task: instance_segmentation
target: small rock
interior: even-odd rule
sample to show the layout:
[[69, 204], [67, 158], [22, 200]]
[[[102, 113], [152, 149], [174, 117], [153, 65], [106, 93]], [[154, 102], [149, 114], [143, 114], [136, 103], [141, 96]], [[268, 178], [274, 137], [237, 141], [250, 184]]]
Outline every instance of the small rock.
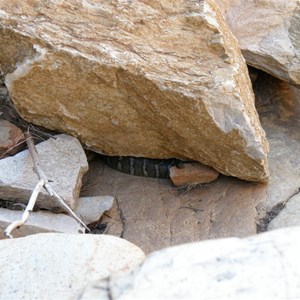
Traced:
[[[49, 183], [56, 193], [60, 195], [71, 208], [74, 208], [78, 199], [81, 186], [81, 180], [83, 175], [88, 169], [88, 165], [86, 157], [81, 145], [77, 139], [67, 135], [58, 135], [53, 138], [41, 143], [36, 146], [40, 160], [40, 166], [50, 181]], [[19, 202], [23, 203], [27, 203], [30, 197], [32, 192], [39, 180], [33, 169], [32, 157], [27, 149], [11, 157], [0, 160], [0, 199]], [[38, 197], [36, 205], [38, 207], [58, 211], [62, 210], [55, 198], [48, 195], [45, 190], [42, 190]]]
[[96, 196], [94, 197], [83, 197], [79, 198], [78, 202], [78, 206], [75, 212], [85, 224], [89, 224], [98, 221], [104, 212], [108, 210], [112, 207], [114, 201], [114, 197], [106, 196]]
[[43, 233], [22, 238], [6, 240], [0, 240], [0, 263], [1, 267], [0, 278], [0, 283], [1, 299], [77, 299], [78, 295], [86, 286], [90, 282], [94, 281], [98, 278], [105, 278], [113, 272], [123, 270], [127, 270], [142, 262], [144, 258], [144, 254], [138, 247], [123, 239], [111, 236], [103, 235], [81, 235], [49, 233], [45, 234]]
[[208, 167], [199, 163], [195, 162], [191, 163], [182, 163], [182, 164], [179, 168], [175, 166], [171, 167], [170, 170], [170, 177], [172, 181], [175, 186], [187, 185], [191, 185], [211, 182], [218, 178], [219, 174], [217, 171], [210, 167]]
[[[12, 231], [13, 237], [23, 237], [29, 235], [40, 233], [52, 232], [69, 233], [77, 233], [84, 232], [84, 229], [79, 225], [77, 221], [71, 217], [67, 215], [63, 214], [55, 214], [50, 212], [44, 211], [37, 211], [35, 212], [31, 212], [29, 217], [26, 223], [22, 226]], [[5, 238], [4, 234], [4, 230], [13, 222], [21, 219], [23, 212], [21, 211], [11, 210], [3, 208], [0, 208], [0, 239]]]
[[24, 142], [24, 135], [22, 131], [17, 127], [13, 124], [5, 120], [0, 120], [0, 159], [7, 157], [7, 156], [14, 155], [19, 152], [23, 147], [24, 149], [24, 144], [21, 143]]
[[80, 300], [103, 299], [119, 300], [124, 299], [209, 299], [219, 300], [238, 299], [300, 299], [300, 287], [299, 283], [300, 271], [299, 249], [300, 245], [300, 227], [283, 229], [244, 239], [231, 238], [194, 243], [168, 248], [154, 253], [147, 257], [143, 264], [133, 271], [119, 272], [90, 285], [81, 296]]

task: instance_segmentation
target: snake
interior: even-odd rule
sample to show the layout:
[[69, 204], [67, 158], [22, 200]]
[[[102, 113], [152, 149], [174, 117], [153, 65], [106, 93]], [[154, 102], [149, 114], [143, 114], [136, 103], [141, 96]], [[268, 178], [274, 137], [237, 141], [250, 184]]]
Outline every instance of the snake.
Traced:
[[104, 162], [111, 168], [127, 174], [146, 177], [159, 178], [169, 178], [170, 172], [170, 168], [173, 166], [180, 166], [181, 160], [175, 158], [167, 159], [155, 159], [139, 157], [125, 156], [103, 156]]

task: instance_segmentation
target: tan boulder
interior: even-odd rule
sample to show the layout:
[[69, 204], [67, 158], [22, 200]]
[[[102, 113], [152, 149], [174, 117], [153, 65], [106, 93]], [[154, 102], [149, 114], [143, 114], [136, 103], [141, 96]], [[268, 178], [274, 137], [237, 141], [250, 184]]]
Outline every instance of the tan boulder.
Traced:
[[246, 66], [236, 40], [229, 30], [217, 6], [210, 0], [200, 2], [174, 0], [154, 1], [83, 1], [75, 0], [70, 3], [63, 1], [1, 1], [0, 66], [6, 76], [5, 81], [17, 109], [27, 121], [50, 128], [66, 132], [79, 138], [88, 148], [104, 154], [156, 158], [174, 157], [194, 160], [210, 166], [224, 174], [255, 181], [265, 180], [268, 175], [267, 159], [268, 145], [254, 106], [254, 98]]
[[226, 16], [227, 22], [233, 33], [238, 39], [243, 54], [248, 64], [266, 72], [285, 81], [300, 85], [300, 2], [297, 0], [275, 0], [271, 1], [267, 0], [249, 0], [245, 1], [241, 0], [215, 0], [219, 5]]

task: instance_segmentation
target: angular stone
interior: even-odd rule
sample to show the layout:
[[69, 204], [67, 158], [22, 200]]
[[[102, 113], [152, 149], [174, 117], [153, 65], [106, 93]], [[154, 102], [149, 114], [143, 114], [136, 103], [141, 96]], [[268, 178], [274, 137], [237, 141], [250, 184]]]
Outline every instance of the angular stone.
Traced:
[[[88, 169], [88, 165], [84, 151], [79, 141], [75, 138], [62, 134], [41, 143], [36, 146], [39, 156], [42, 170], [44, 171], [50, 182], [49, 183], [56, 193], [60, 195], [71, 208], [74, 208], [78, 199], [81, 186], [81, 179], [83, 175]], [[11, 157], [0, 160], [0, 199], [14, 201], [23, 203], [27, 203], [30, 197], [32, 192], [39, 180], [33, 169], [33, 164], [29, 151], [25, 150]], [[48, 195], [46, 191], [42, 190], [37, 199], [36, 207], [60, 211], [62, 209], [55, 198]]]
[[96, 235], [60, 234], [49, 233], [45, 234], [39, 234], [22, 238], [0, 241], [0, 263], [1, 267], [0, 278], [1, 299], [77, 299], [79, 293], [85, 288], [88, 283], [97, 279], [106, 277], [113, 272], [130, 269], [143, 261], [144, 257], [144, 253], [136, 246], [122, 239], [110, 236]]
[[108, 196], [95, 196], [93, 197], [80, 197], [78, 201], [78, 205], [75, 211], [77, 215], [85, 224], [89, 224], [98, 221], [104, 212], [112, 208], [113, 203], [114, 201], [114, 197]]
[[35, 4], [31, 1], [1, 0], [0, 66], [12, 99], [21, 115], [28, 121], [51, 129], [55, 129], [75, 135], [89, 148], [104, 154], [158, 158], [176, 157], [198, 161], [213, 167], [221, 173], [255, 181], [262, 181], [268, 177], [267, 156], [268, 146], [254, 106], [254, 98], [246, 66], [237, 42], [229, 30], [217, 6], [211, 1], [154, 0], [150, 3], [138, 1], [130, 2], [99, 1], [95, 0], [83, 1], [76, 0], [68, 4], [52, 0]]
[[0, 159], [4, 158], [8, 156], [13, 155], [19, 152], [24, 146], [25, 145], [21, 142], [24, 142], [24, 136], [22, 131], [18, 127], [11, 123], [5, 120], [0, 120]]
[[170, 177], [172, 181], [175, 186], [187, 185], [191, 185], [204, 183], [208, 183], [218, 178], [219, 174], [218, 172], [211, 168], [203, 165], [199, 163], [182, 163], [182, 164], [179, 168], [175, 166], [171, 167], [170, 170]]
[[227, 22], [233, 33], [238, 39], [243, 54], [248, 64], [266, 72], [285, 81], [300, 85], [300, 2], [297, 0], [276, 0], [272, 1], [266, 0], [246, 0], [248, 1], [237, 0], [233, 1], [229, 0], [215, 0], [219, 4], [226, 17]]
[[283, 229], [244, 239], [234, 238], [208, 241], [183, 245], [162, 250], [154, 253], [147, 257], [145, 261], [133, 271], [119, 272], [97, 282], [91, 283], [79, 299], [83, 300], [94, 299], [109, 299], [113, 300], [128, 299], [213, 299], [221, 300], [236, 299], [300, 299], [300, 287], [299, 283], [300, 273], [300, 260], [298, 259], [300, 243], [299, 239], [300, 227], [295, 228]]
[[[40, 233], [52, 232], [69, 233], [75, 234], [85, 232], [83, 228], [79, 224], [76, 220], [71, 217], [64, 214], [55, 214], [50, 212], [44, 211], [34, 211], [36, 212], [31, 212], [29, 217], [25, 224], [11, 232], [14, 238]], [[0, 239], [5, 238], [4, 231], [12, 222], [16, 221], [21, 219], [23, 212], [21, 211], [11, 210], [3, 208], [0, 208]]]

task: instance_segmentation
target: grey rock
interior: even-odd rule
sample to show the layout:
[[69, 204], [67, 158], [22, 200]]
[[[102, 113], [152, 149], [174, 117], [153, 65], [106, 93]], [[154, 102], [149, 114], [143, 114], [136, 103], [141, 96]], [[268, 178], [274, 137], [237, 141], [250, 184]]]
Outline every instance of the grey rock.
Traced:
[[[40, 233], [52, 232], [69, 233], [75, 234], [84, 232], [84, 229], [79, 225], [77, 221], [71, 217], [67, 215], [63, 214], [55, 214], [50, 212], [44, 211], [36, 211], [31, 213], [26, 223], [22, 226], [12, 231], [13, 238], [19, 237], [23, 237], [29, 235]], [[4, 208], [0, 208], [0, 239], [4, 239], [4, 230], [13, 222], [21, 219], [23, 211], [10, 210]]]
[[290, 199], [288, 201], [285, 206], [279, 214], [270, 222], [268, 226], [268, 230], [273, 230], [279, 228], [293, 226], [300, 226], [300, 195], [298, 190], [298, 194], [297, 194]]
[[[57, 136], [39, 144], [36, 147], [38, 152], [42, 168], [49, 180], [51, 186], [64, 200], [71, 208], [74, 208], [78, 199], [81, 186], [81, 180], [83, 175], [88, 169], [88, 163], [83, 148], [77, 139], [67, 135], [57, 135]], [[10, 157], [0, 160], [0, 199], [27, 203], [34, 188], [39, 180], [33, 169], [33, 163], [29, 151], [25, 150], [12, 157]], [[49, 196], [43, 189], [37, 200], [37, 207], [60, 211], [63, 210], [58, 204], [54, 197]]]
[[112, 206], [114, 201], [114, 197], [108, 196], [95, 196], [93, 197], [80, 197], [78, 201], [78, 205], [76, 209], [75, 208], [75, 212], [85, 224], [89, 224], [98, 221], [99, 219], [105, 211], [109, 210]]
[[113, 274], [107, 278], [91, 284], [80, 297], [81, 300], [101, 299], [105, 300], [142, 299], [216, 299], [220, 300], [239, 299], [300, 299], [300, 287], [299, 283], [300, 273], [300, 262], [298, 258], [300, 228], [296, 228], [283, 229], [244, 239], [230, 238], [189, 244], [173, 247], [156, 252], [147, 257], [143, 264], [133, 270]]

